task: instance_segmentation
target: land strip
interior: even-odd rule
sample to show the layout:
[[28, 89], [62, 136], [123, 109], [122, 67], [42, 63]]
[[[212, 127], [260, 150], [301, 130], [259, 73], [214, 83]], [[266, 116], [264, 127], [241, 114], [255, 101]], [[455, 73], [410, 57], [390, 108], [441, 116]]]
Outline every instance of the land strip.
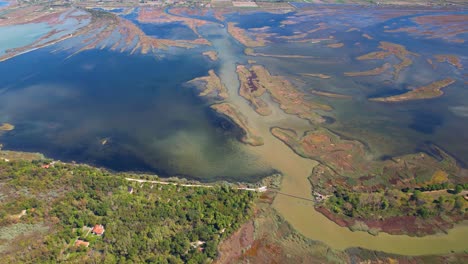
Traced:
[[455, 80], [451, 78], [447, 78], [442, 80], [436, 81], [424, 86], [422, 86], [408, 92], [398, 95], [386, 97], [371, 98], [370, 101], [381, 102], [386, 102], [390, 103], [406, 101], [415, 100], [430, 99], [439, 97], [444, 94], [442, 90], [443, 88], [447, 87], [455, 82]]
[[[211, 188], [215, 187], [214, 185], [198, 184], [188, 184], [172, 182], [164, 181], [146, 180], [142, 179], [130, 178], [124, 178], [128, 181], [130, 181], [142, 183], [149, 183], [167, 185], [171, 185], [187, 187], [200, 188]], [[254, 188], [240, 187], [236, 187], [233, 189], [241, 190], [259, 192], [264, 192], [268, 191], [268, 190], [267, 186], [260, 186], [262, 187]]]

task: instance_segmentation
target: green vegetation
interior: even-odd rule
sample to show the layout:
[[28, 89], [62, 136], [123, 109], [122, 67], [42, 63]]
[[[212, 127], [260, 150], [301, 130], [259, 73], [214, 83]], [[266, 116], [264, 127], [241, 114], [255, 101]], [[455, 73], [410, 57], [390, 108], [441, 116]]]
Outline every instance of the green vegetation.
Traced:
[[[468, 204], [462, 196], [453, 194], [450, 192], [460, 193], [463, 189], [463, 185], [456, 185], [456, 191], [450, 191], [439, 189], [439, 192], [424, 192], [420, 190], [406, 190], [390, 189], [371, 192], [354, 192], [338, 187], [332, 196], [325, 200], [323, 204], [333, 212], [347, 217], [369, 219], [385, 219], [390, 217], [413, 216], [419, 216], [426, 219], [431, 217], [446, 216], [459, 216], [463, 217], [468, 208]], [[427, 188], [419, 188], [424, 190]]]
[[342, 138], [338, 135], [326, 129], [319, 129], [308, 131], [301, 136], [295, 131], [276, 127], [271, 129], [271, 133], [286, 144], [300, 156], [318, 161], [318, 165], [314, 167], [309, 178], [312, 185], [312, 189], [317, 201], [315, 207], [333, 221], [355, 230], [366, 230], [374, 234], [380, 230], [393, 234], [423, 235], [436, 233], [440, 230], [448, 230], [456, 223], [468, 218], [465, 213], [468, 207], [468, 203], [463, 196], [463, 190], [468, 187], [454, 158], [450, 156], [437, 147], [433, 146], [431, 155], [424, 153], [409, 154], [388, 159], [373, 159], [365, 144], [359, 141]]
[[[124, 179], [131, 175], [118, 175], [87, 166], [57, 163], [47, 168], [42, 167], [43, 161], [0, 161], [0, 228], [2, 235], [0, 242], [0, 255], [3, 263], [14, 262], [54, 263], [58, 261], [82, 263], [206, 263], [217, 256], [218, 243], [228, 236], [252, 215], [252, 207], [256, 194], [252, 192], [235, 190], [225, 186], [219, 186], [212, 188], [194, 188], [170, 185], [130, 182]], [[87, 227], [92, 227], [97, 224], [102, 224], [105, 229], [103, 236], [93, 235]], [[77, 247], [74, 242], [78, 239], [89, 242], [89, 247]], [[7, 231], [10, 235], [2, 234]]]

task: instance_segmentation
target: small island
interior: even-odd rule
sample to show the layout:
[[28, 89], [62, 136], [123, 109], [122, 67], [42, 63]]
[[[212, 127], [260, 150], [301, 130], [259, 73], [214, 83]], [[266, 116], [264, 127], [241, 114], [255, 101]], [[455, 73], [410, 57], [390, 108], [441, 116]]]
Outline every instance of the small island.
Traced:
[[201, 53], [206, 56], [212, 60], [213, 61], [219, 60], [218, 59], [218, 53], [215, 51], [208, 51]]
[[259, 81], [255, 72], [246, 68], [244, 65], [237, 65], [237, 73], [239, 77], [240, 81], [239, 95], [243, 97], [248, 100], [251, 105], [257, 113], [263, 116], [271, 115], [272, 111], [268, 104], [261, 98], [266, 92], [266, 87], [262, 85]]
[[317, 95], [325, 97], [341, 99], [351, 99], [352, 97], [352, 96], [341, 94], [328, 92], [324, 91], [316, 90], [312, 90], [311, 93]]
[[459, 69], [463, 69], [463, 63], [462, 65], [461, 60], [458, 56], [454, 55], [436, 55], [434, 56], [438, 62], [446, 62]]
[[254, 65], [248, 70], [243, 66], [238, 67], [238, 74], [241, 81], [241, 89], [240, 94], [249, 101], [255, 110], [260, 114], [268, 113], [265, 106], [266, 102], [263, 100], [257, 100], [267, 91], [270, 95], [272, 100], [278, 103], [280, 107], [285, 113], [294, 115], [307, 120], [313, 123], [321, 123], [325, 122], [324, 118], [315, 112], [315, 110], [329, 111], [333, 110], [330, 106], [305, 99], [305, 94], [300, 91], [290, 82], [283, 77], [271, 75], [269, 71], [262, 66], [258, 65]]
[[383, 66], [372, 69], [367, 71], [357, 72], [345, 72], [344, 75], [347, 76], [353, 77], [362, 76], [372, 76], [379, 75], [392, 68], [392, 65], [389, 63], [385, 63]]
[[329, 79], [332, 77], [329, 75], [318, 73], [304, 73], [300, 75], [310, 77], [315, 77], [323, 79]]
[[344, 43], [334, 43], [332, 44], [328, 44], [327, 47], [332, 48], [339, 48], [344, 47]]
[[11, 124], [7, 123], [4, 123], [0, 125], [0, 131], [9, 131], [14, 130], [15, 126]]
[[365, 33], [361, 35], [363, 36], [361, 37], [364, 37], [369, 40], [373, 40], [374, 38], [368, 34], [366, 33]]
[[433, 82], [427, 85], [423, 86], [402, 94], [386, 97], [371, 98], [370, 101], [381, 102], [389, 102], [389, 103], [406, 101], [415, 100], [430, 99], [439, 97], [444, 94], [442, 89], [454, 83], [456, 81], [450, 77], [445, 79]]
[[194, 79], [188, 82], [189, 84], [192, 83], [197, 85], [200, 86], [202, 91], [200, 92], [199, 96], [216, 96], [220, 98], [221, 99], [227, 99], [229, 96], [228, 91], [226, 87], [218, 76], [214, 71], [215, 70], [209, 70], [208, 74], [210, 74], [208, 76], [200, 77]]
[[250, 33], [255, 37], [253, 38], [252, 38], [248, 35], [247, 30], [241, 28], [236, 26], [236, 23], [232, 22], [228, 22], [228, 33], [234, 38], [242, 44], [247, 47], [260, 47], [265, 46], [267, 42], [267, 38], [273, 35], [274, 34], [266, 33]]
[[241, 139], [242, 142], [253, 146], [259, 146], [264, 144], [262, 139], [254, 129], [252, 129], [248, 123], [247, 118], [233, 105], [229, 103], [222, 103], [211, 105], [211, 108], [218, 112], [218, 113], [222, 114], [226, 116], [243, 130], [244, 135]]
[[394, 79], [397, 79], [401, 71], [406, 68], [413, 64], [412, 59], [408, 56], [420, 56], [417, 54], [409, 51], [402, 45], [397, 44], [383, 41], [381, 41], [379, 47], [382, 51], [373, 52], [357, 57], [357, 60], [382, 60], [392, 55], [396, 57], [400, 60], [400, 63], [393, 65], [394, 69]]
[[253, 48], [252, 48], [249, 47], [244, 49], [244, 54], [250, 56], [267, 57], [278, 58], [282, 58], [301, 59], [316, 59], [316, 57], [312, 56], [302, 55], [298, 55], [278, 54], [271, 54], [261, 53], [255, 52]]

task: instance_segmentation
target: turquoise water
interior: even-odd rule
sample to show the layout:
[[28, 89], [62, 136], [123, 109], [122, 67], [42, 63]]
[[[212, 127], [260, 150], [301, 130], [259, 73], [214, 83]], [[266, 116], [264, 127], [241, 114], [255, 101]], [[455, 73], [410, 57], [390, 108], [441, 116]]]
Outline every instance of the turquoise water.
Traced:
[[30, 44], [36, 41], [42, 36], [51, 30], [49, 25], [45, 23], [37, 23], [33, 24], [28, 24], [9, 26], [0, 27], [0, 55], [4, 54], [8, 49], [25, 46]]
[[[88, 18], [79, 20], [73, 16], [87, 15], [83, 10], [72, 9], [62, 13], [57, 18], [58, 21], [54, 21], [54, 23], [43, 22], [22, 24], [0, 27], [0, 56], [15, 48], [27, 47], [32, 50], [36, 47], [72, 34], [90, 23], [90, 19]], [[53, 34], [47, 35], [52, 32]], [[26, 52], [29, 49], [25, 49]]]
[[80, 20], [75, 18], [74, 16], [81, 16], [86, 15], [86, 12], [79, 10], [71, 10], [60, 15], [59, 20], [61, 22], [50, 27], [58, 32], [57, 33], [48, 38], [43, 39], [39, 44], [46, 43], [54, 39], [58, 39], [68, 35], [72, 34], [82, 28], [89, 24], [91, 20], [90, 18], [82, 19]]

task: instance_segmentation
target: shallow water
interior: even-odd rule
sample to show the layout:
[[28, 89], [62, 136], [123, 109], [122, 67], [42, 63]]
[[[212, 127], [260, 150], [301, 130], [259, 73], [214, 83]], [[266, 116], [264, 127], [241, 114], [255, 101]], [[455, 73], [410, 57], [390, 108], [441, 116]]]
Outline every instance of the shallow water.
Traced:
[[[458, 225], [447, 234], [434, 235], [422, 237], [411, 237], [403, 235], [389, 235], [384, 233], [374, 236], [364, 232], [353, 232], [346, 228], [340, 227], [315, 210], [312, 202], [301, 200], [278, 194], [274, 202], [274, 206], [283, 217], [300, 233], [314, 240], [319, 240], [336, 249], [345, 249], [351, 247], [363, 247], [369, 249], [407, 255], [446, 254], [453, 251], [460, 252], [466, 250], [465, 239], [468, 234], [468, 225], [464, 224]], [[251, 151], [261, 157], [265, 161], [284, 174], [281, 192], [305, 198], [312, 199], [310, 183], [307, 178], [317, 162], [299, 157], [288, 147], [270, 134], [269, 128], [274, 125], [281, 125], [295, 128], [299, 131], [312, 127], [305, 122], [295, 121], [296, 117], [284, 115], [281, 111], [271, 117], [259, 117], [237, 93], [239, 84], [234, 70], [236, 63], [244, 63], [247, 57], [237, 55], [239, 48], [237, 43], [219, 29], [211, 28], [210, 33], [217, 36], [217, 40], [212, 42], [220, 55], [220, 77], [230, 91], [230, 98], [255, 125], [264, 140], [265, 145], [258, 147], [250, 147]], [[365, 112], [356, 105], [364, 103], [358, 99], [357, 102], [345, 102], [353, 106], [343, 105], [341, 111], [345, 113], [352, 108], [359, 113], [362, 120], [374, 116], [381, 116], [381, 121], [387, 123], [392, 120], [385, 110]], [[259, 58], [254, 59], [269, 67], [272, 72], [276, 71], [286, 73], [295, 71], [285, 61], [273, 58]], [[431, 129], [445, 123], [440, 124], [431, 119], [431, 123], [426, 125]], [[424, 120], [413, 120], [412, 122], [421, 125], [426, 117], [418, 118]], [[414, 143], [407, 141], [408, 149], [415, 148]], [[402, 124], [390, 122], [389, 126], [397, 127]], [[338, 122], [342, 123], [345, 118], [338, 116]], [[349, 116], [356, 116], [356, 112], [350, 112]], [[416, 137], [424, 131], [416, 131]], [[371, 126], [367, 123], [366, 129]], [[424, 103], [418, 102], [416, 106]], [[380, 108], [386, 108], [382, 104]], [[403, 130], [397, 130], [400, 134]]]
[[[384, 233], [374, 236], [364, 232], [353, 232], [347, 228], [339, 226], [314, 209], [312, 202], [296, 199], [282, 195], [278, 195], [275, 200], [274, 206], [289, 223], [298, 231], [302, 234], [314, 240], [322, 241], [333, 248], [342, 250], [352, 247], [362, 247], [368, 249], [398, 254], [409, 255], [447, 254], [453, 252], [464, 252], [466, 249], [466, 238], [468, 235], [468, 226], [466, 223], [458, 225], [452, 229], [446, 234], [432, 235], [423, 237], [411, 237], [404, 235], [391, 235]], [[295, 157], [292, 157], [295, 153], [290, 153], [291, 159], [283, 155], [283, 159], [275, 159], [277, 168], [287, 173], [282, 184], [281, 191], [288, 194], [293, 194], [302, 197], [312, 199], [310, 185], [307, 178], [313, 165], [310, 161]], [[274, 159], [272, 154], [270, 159]]]
[[[84, 52], [65, 60], [66, 54], [50, 55], [46, 49], [25, 55], [0, 64], [0, 86], [3, 90], [0, 100], [0, 121], [14, 123], [17, 129], [1, 137], [4, 148], [43, 152], [53, 158], [79, 161], [107, 167], [115, 170], [155, 172], [165, 175], [179, 175], [206, 180], [224, 179], [253, 181], [272, 172], [267, 166], [254, 162], [256, 158], [243, 150], [243, 145], [236, 140], [239, 132], [227, 121], [211, 112], [207, 104], [196, 96], [196, 90], [182, 84], [187, 81], [207, 73], [209, 68], [215, 66], [207, 63], [202, 55], [185, 51], [169, 58], [158, 60], [150, 56], [132, 56], [109, 51], [94, 51]], [[103, 139], [107, 139], [107, 144], [102, 145]]]
[[[137, 8], [131, 13], [120, 16], [128, 20], [129, 20], [140, 28], [144, 33], [148, 35], [156, 38], [171, 39], [178, 39], [193, 40], [198, 37], [188, 26], [181, 22], [157, 23], [143, 23], [138, 20], [138, 16], [139, 8]], [[119, 13], [121, 10], [116, 11], [112, 10], [111, 12], [115, 12]]]
[[[235, 71], [236, 63], [245, 64], [252, 58], [275, 74], [284, 75], [305, 92], [315, 89], [352, 95], [353, 100], [342, 100], [310, 96], [315, 100], [333, 105], [334, 111], [327, 114], [337, 121], [325, 126], [351, 138], [356, 138], [368, 143], [376, 157], [411, 153], [422, 148], [428, 140], [441, 146], [462, 161], [468, 161], [468, 148], [462, 143], [468, 140], [467, 104], [468, 92], [460, 77], [465, 71], [453, 71], [450, 65], [440, 65], [434, 74], [422, 58], [415, 58], [416, 69], [404, 70], [398, 80], [392, 80], [391, 74], [373, 77], [352, 78], [343, 76], [343, 72], [368, 70], [381, 65], [381, 61], [356, 62], [355, 57], [377, 49], [379, 39], [366, 41], [357, 32], [317, 32], [316, 37], [327, 37], [332, 34], [346, 45], [340, 49], [327, 49], [328, 42], [311, 44], [297, 44], [278, 41], [268, 47], [255, 50], [267, 54], [297, 54], [315, 57], [306, 59], [294, 59], [244, 56], [242, 47], [219, 25], [213, 24], [199, 29], [200, 33], [213, 43], [213, 47], [184, 51], [176, 49], [160, 53], [158, 59], [151, 55], [128, 55], [105, 50], [84, 52], [65, 60], [66, 52], [52, 55], [48, 53], [52, 48], [27, 54], [0, 64], [0, 122], [10, 122], [17, 126], [15, 130], [4, 134], [0, 139], [6, 148], [43, 152], [54, 158], [84, 162], [119, 170], [151, 171], [168, 175], [178, 174], [209, 181], [221, 179], [252, 181], [275, 170], [284, 173], [281, 192], [311, 199], [311, 186], [307, 179], [316, 162], [301, 158], [268, 131], [273, 126], [289, 127], [301, 132], [313, 128], [311, 124], [294, 116], [284, 114], [274, 102], [273, 115], [266, 117], [260, 117], [238, 93], [239, 82]], [[435, 254], [466, 250], [467, 225], [458, 225], [447, 234], [415, 238], [382, 234], [375, 237], [363, 232], [352, 232], [335, 224], [313, 209], [313, 203], [278, 195], [273, 206], [298, 231], [311, 239], [323, 241], [334, 248], [342, 249], [358, 246], [392, 253], [412, 255]], [[209, 69], [214, 69], [228, 88], [230, 97], [228, 101], [235, 104], [264, 139], [265, 145], [258, 147], [245, 146], [238, 142], [239, 130], [232, 124], [209, 109], [209, 102], [198, 97], [195, 89], [182, 84], [189, 80], [207, 74]], [[437, 99], [394, 104], [384, 104], [367, 101], [368, 97], [403, 92], [410, 85], [422, 85], [449, 74], [458, 80], [456, 84], [445, 89], [445, 95]], [[415, 51], [425, 56], [432, 51], [441, 52], [449, 51], [461, 55], [465, 63], [467, 54], [458, 44], [442, 45], [437, 40], [401, 42], [401, 33], [388, 36], [378, 35], [384, 25], [370, 13], [354, 17], [357, 24], [380, 38], [406, 45], [410, 51]], [[277, 25], [292, 14], [235, 14], [226, 16], [229, 21], [242, 21], [239, 26], [249, 28]], [[171, 30], [181, 25], [177, 24], [162, 31], [155, 25], [140, 25], [148, 34], [178, 38]], [[219, 61], [210, 62], [201, 52], [212, 49], [218, 51]], [[321, 73], [331, 75], [332, 79], [304, 78], [299, 73]], [[294, 29], [272, 28], [278, 34], [292, 34]], [[311, 27], [324, 18], [316, 17], [306, 26]], [[126, 17], [135, 20], [135, 13]]]
[[10, 26], [0, 27], [0, 55], [4, 54], [7, 50], [18, 47], [25, 46], [32, 43], [37, 40], [43, 35], [47, 33], [51, 28], [45, 23], [36, 23], [34, 24], [27, 24]]
[[[457, 158], [462, 166], [468, 166], [468, 148], [460, 142], [468, 142], [468, 120], [465, 115], [453, 110], [468, 107], [468, 93], [463, 75], [467, 73], [466, 69], [456, 69], [447, 63], [438, 63], [435, 71], [425, 60], [435, 54], [454, 54], [459, 56], [465, 66], [468, 62], [468, 52], [459, 48], [461, 44], [444, 42], [437, 40], [424, 40], [400, 37], [402, 33], [384, 36], [386, 41], [404, 45], [410, 51], [418, 53], [419, 57], [412, 57], [414, 65], [402, 71], [398, 79], [394, 80], [391, 70], [379, 76], [350, 77], [344, 76], [344, 72], [366, 71], [381, 66], [384, 62], [380, 60], [356, 61], [355, 57], [377, 50], [382, 33], [373, 33], [375, 40], [366, 40], [361, 37], [362, 32], [342, 32], [338, 30], [333, 34], [337, 40], [332, 42], [342, 42], [345, 46], [336, 50], [325, 47], [330, 41], [312, 44], [278, 42], [264, 48], [255, 48], [256, 52], [266, 54], [299, 55], [309, 56], [313, 58], [302, 59], [265, 57], [258, 56], [250, 58], [267, 67], [272, 73], [285, 76], [306, 92], [317, 90], [349, 95], [354, 98], [350, 100], [335, 99], [309, 95], [315, 100], [331, 105], [335, 109], [327, 114], [337, 121], [327, 127], [351, 138], [355, 138], [368, 143], [376, 156], [385, 155], [398, 155], [412, 153], [419, 150], [430, 142], [441, 147]], [[368, 101], [368, 98], [400, 94], [412, 88], [422, 86], [447, 77], [455, 78], [456, 82], [443, 90], [444, 95], [438, 98], [389, 104]], [[331, 79], [324, 79], [301, 76], [301, 73], [319, 73], [329, 75]], [[367, 26], [373, 31], [377, 28], [382, 29], [387, 23], [380, 23], [376, 26]], [[456, 137], [451, 136], [455, 131], [464, 131]], [[325, 36], [330, 35], [330, 29], [320, 33]], [[393, 24], [397, 19], [387, 22]], [[361, 45], [354, 45], [359, 41]]]

